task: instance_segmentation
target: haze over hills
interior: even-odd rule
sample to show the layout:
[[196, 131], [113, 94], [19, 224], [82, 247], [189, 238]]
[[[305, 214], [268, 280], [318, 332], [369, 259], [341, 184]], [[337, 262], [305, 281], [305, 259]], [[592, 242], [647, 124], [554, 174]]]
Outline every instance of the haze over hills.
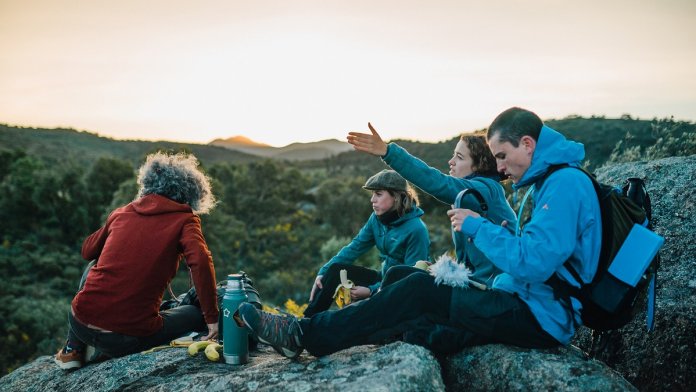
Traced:
[[209, 145], [218, 146], [252, 155], [269, 158], [291, 160], [295, 161], [302, 160], [312, 160], [328, 158], [350, 150], [351, 152], [352, 148], [348, 143], [333, 139], [324, 140], [316, 142], [304, 143], [293, 143], [283, 147], [275, 147], [256, 142], [244, 136], [239, 135], [225, 139], [216, 139], [209, 143]]

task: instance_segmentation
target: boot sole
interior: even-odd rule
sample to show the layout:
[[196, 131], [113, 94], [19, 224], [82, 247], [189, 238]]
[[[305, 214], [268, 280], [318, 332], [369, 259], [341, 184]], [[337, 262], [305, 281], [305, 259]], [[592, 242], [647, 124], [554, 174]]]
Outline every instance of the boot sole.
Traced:
[[68, 370], [80, 368], [82, 367], [82, 365], [81, 361], [77, 361], [63, 362], [59, 360], [56, 358], [54, 358], [54, 362], [57, 364], [60, 369], [64, 370]]

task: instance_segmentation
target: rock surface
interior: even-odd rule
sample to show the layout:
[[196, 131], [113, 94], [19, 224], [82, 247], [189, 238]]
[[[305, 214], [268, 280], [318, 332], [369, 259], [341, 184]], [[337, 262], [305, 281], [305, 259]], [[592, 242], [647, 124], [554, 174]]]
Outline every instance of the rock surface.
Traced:
[[483, 346], [468, 348], [446, 360], [443, 366], [444, 381], [449, 391], [622, 391], [636, 391], [635, 387], [617, 373], [599, 361], [587, 359], [581, 352], [565, 347], [543, 350], [527, 349], [502, 345], [487, 345]]
[[44, 356], [14, 371], [0, 380], [0, 391], [70, 391], [93, 392], [120, 391], [265, 391], [358, 390], [381, 391], [443, 391], [444, 387], [438, 362], [428, 351], [420, 347], [401, 343], [395, 343], [387, 346], [360, 346], [321, 358], [315, 358], [303, 353], [298, 361], [291, 361], [280, 356], [264, 345], [259, 349], [246, 365], [236, 366], [208, 361], [202, 352], [196, 357], [190, 357], [184, 348], [173, 348], [146, 354], [136, 354], [89, 365], [74, 371], [63, 371], [57, 368], [50, 356]]
[[[645, 305], [641, 304], [641, 312], [634, 321], [612, 334], [612, 345], [597, 357], [618, 371], [641, 391], [691, 391], [696, 390], [696, 319], [696, 191], [696, 154], [688, 157], [673, 157], [649, 162], [620, 164], [600, 169], [596, 172], [600, 181], [612, 184], [619, 184], [628, 177], [636, 177], [644, 179], [652, 201], [654, 230], [665, 238], [665, 243], [661, 251], [662, 260], [658, 275], [655, 328], [651, 333], [646, 332]], [[574, 343], [588, 352], [590, 345], [590, 334], [586, 328], [577, 333]]]

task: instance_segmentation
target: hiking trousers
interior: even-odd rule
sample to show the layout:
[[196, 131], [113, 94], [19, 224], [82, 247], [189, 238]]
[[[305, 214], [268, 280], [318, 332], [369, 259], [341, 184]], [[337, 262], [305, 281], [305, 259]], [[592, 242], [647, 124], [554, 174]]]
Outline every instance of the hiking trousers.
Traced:
[[[541, 328], [526, 304], [514, 294], [495, 289], [483, 291], [471, 288], [464, 289], [435, 284], [432, 276], [421, 273], [414, 273], [387, 286], [369, 298], [347, 306], [340, 310], [322, 312], [300, 320], [301, 333], [300, 340], [304, 348], [314, 356], [327, 355], [346, 348], [366, 344], [375, 344], [394, 336], [405, 333], [405, 341], [429, 348], [436, 354], [446, 354], [458, 351], [465, 347], [490, 343], [503, 343], [526, 347], [544, 348], [558, 346], [558, 342]], [[451, 309], [453, 296], [458, 296], [455, 308]]]
[[78, 340], [88, 345], [94, 346], [98, 351], [110, 357], [118, 357], [146, 350], [153, 347], [169, 343], [170, 341], [193, 331], [204, 331], [208, 329], [200, 309], [193, 305], [185, 305], [159, 312], [163, 319], [163, 327], [151, 336], [140, 337], [125, 335], [113, 332], [106, 332], [88, 327], [75, 318], [72, 312], [68, 312], [68, 320], [69, 324], [68, 341]]
[[350, 264], [334, 263], [329, 268], [322, 278], [322, 284], [323, 288], [316, 291], [314, 298], [308, 305], [304, 312], [305, 317], [309, 317], [317, 313], [325, 311], [329, 309], [333, 302], [333, 297], [336, 289], [340, 283], [340, 270], [344, 268], [347, 272], [348, 279], [358, 286], [366, 287], [381, 281], [381, 274], [374, 270], [360, 266]]

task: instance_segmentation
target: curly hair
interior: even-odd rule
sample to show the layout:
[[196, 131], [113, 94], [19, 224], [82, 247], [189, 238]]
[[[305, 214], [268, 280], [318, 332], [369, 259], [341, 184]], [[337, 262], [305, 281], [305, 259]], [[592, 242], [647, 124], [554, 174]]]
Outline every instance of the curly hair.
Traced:
[[394, 207], [396, 210], [399, 217], [404, 216], [403, 215], [419, 205], [419, 201], [418, 196], [414, 188], [407, 184], [406, 191], [400, 191], [386, 190], [394, 199]]
[[180, 203], [189, 205], [195, 214], [207, 214], [215, 205], [216, 201], [212, 192], [209, 178], [198, 168], [199, 163], [195, 156], [182, 153], [168, 154], [157, 152], [147, 156], [145, 162], [139, 169], [137, 182], [140, 187], [137, 198], [150, 194], [158, 194]]
[[497, 166], [495, 158], [492, 154], [488, 145], [486, 139], [483, 135], [462, 135], [461, 140], [465, 142], [469, 150], [470, 156], [472, 160], [473, 171], [478, 174], [486, 176], [493, 176], [498, 175]]

